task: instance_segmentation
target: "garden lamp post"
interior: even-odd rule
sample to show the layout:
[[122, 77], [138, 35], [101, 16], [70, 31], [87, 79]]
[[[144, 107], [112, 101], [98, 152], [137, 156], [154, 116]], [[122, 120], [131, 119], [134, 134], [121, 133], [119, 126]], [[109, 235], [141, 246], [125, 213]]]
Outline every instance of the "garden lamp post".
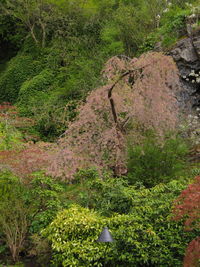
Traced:
[[98, 242], [106, 242], [104, 243], [110, 242], [114, 242], [113, 238], [112, 238], [111, 234], [108, 229], [108, 227], [105, 227], [101, 233], [97, 241]]
[[97, 241], [97, 242], [106, 243], [107, 243], [106, 247], [105, 248], [104, 255], [106, 255], [106, 252], [108, 247], [108, 243], [114, 242], [114, 239], [113, 239], [111, 234], [108, 229], [108, 227], [105, 227], [101, 233]]

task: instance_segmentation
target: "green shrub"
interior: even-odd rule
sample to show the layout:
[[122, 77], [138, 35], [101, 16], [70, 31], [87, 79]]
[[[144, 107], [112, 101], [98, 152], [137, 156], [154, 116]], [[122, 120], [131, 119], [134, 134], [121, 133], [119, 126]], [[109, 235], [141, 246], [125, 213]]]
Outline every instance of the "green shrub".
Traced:
[[159, 37], [157, 33], [158, 32], [154, 32], [152, 33], [147, 36], [142, 44], [142, 46], [141, 44], [138, 50], [138, 53], [139, 55], [146, 52], [153, 50], [155, 46], [156, 42], [160, 41], [159, 40]]
[[51, 249], [49, 243], [47, 239], [42, 237], [41, 235], [36, 233], [36, 234], [31, 235], [31, 249], [29, 249], [29, 254], [30, 258], [33, 257], [35, 264], [37, 261], [38, 266], [44, 267], [47, 266], [51, 266], [50, 262], [51, 258]]
[[176, 6], [172, 8], [165, 14], [161, 20], [161, 26], [159, 30], [159, 33], [161, 37], [163, 47], [167, 47], [168, 48], [175, 44], [178, 39], [182, 36], [186, 35], [187, 31], [186, 30], [186, 16], [187, 16], [192, 12], [188, 9], [182, 9]]
[[44, 129], [49, 121], [52, 125], [53, 123], [52, 119], [50, 115], [51, 111], [54, 112], [54, 108], [51, 103], [51, 99], [53, 83], [55, 74], [49, 69], [45, 69], [31, 79], [26, 80], [22, 85], [20, 89], [17, 106], [19, 107], [20, 115], [25, 116], [31, 117], [35, 120], [35, 124], [34, 129], [41, 134], [43, 129]]
[[29, 95], [34, 95], [35, 91], [47, 91], [53, 80], [54, 76], [53, 72], [49, 69], [44, 69], [44, 70], [39, 73], [39, 74], [28, 80], [23, 83], [20, 89], [20, 97], [23, 97], [25, 94], [27, 99]]
[[[47, 237], [51, 244], [53, 255], [53, 266], [96, 266], [127, 266], [172, 266], [182, 266], [182, 261], [187, 243], [195, 237], [199, 233], [184, 232], [182, 223], [172, 222], [171, 215], [171, 207], [174, 200], [186, 186], [186, 181], [181, 180], [179, 181], [173, 181], [166, 185], [162, 184], [151, 189], [139, 188], [141, 189], [130, 188], [130, 193], [132, 196], [132, 208], [128, 214], [114, 214], [110, 218], [100, 216], [91, 210], [74, 205], [70, 208], [59, 213], [56, 218], [47, 228], [43, 233]], [[104, 226], [108, 226], [115, 241], [113, 244], [109, 244], [107, 252], [104, 253], [106, 244], [99, 244], [95, 242]]]
[[0, 174], [0, 192], [1, 196], [0, 205], [0, 226], [2, 233], [3, 240], [9, 249], [13, 260], [15, 262], [19, 260], [19, 253], [24, 249], [25, 238], [28, 231], [28, 217], [29, 211], [25, 204], [25, 189], [17, 178], [10, 173], [6, 172]]
[[0, 247], [3, 250], [6, 243], [6, 249], [10, 248], [10, 252], [14, 261], [18, 260], [20, 252], [25, 251], [25, 244], [31, 246], [29, 238], [32, 234], [40, 232], [40, 230], [49, 225], [49, 224], [54, 218], [58, 211], [63, 207], [65, 207], [63, 199], [61, 198], [63, 190], [63, 186], [59, 183], [41, 173], [35, 173], [32, 178], [32, 182], [27, 185], [22, 183], [19, 178], [12, 175], [12, 173], [6, 172], [0, 172], [0, 192], [1, 196], [0, 203], [0, 218], [1, 236], [3, 243]]
[[38, 106], [40, 107], [45, 101], [46, 100], [47, 101], [49, 93], [48, 90], [52, 83], [54, 77], [52, 71], [48, 69], [45, 69], [37, 75], [35, 76], [31, 79], [25, 81], [22, 85], [19, 92], [18, 106], [19, 106], [21, 114], [25, 115], [26, 116], [34, 114], [34, 112], [36, 112]]
[[7, 67], [4, 71], [0, 76], [0, 101], [7, 101], [12, 102], [12, 103], [16, 101], [18, 96], [19, 90], [24, 81], [25, 81], [31, 78], [38, 73], [41, 69], [42, 68], [41, 63], [33, 59], [34, 58], [30, 55], [25, 55], [19, 54], [11, 60], [9, 62]]
[[65, 203], [62, 198], [62, 194], [64, 191], [64, 185], [56, 181], [52, 178], [43, 174], [41, 171], [36, 173], [32, 174], [32, 180], [29, 186], [31, 190], [28, 193], [28, 202], [32, 209], [33, 214], [35, 214], [33, 218], [30, 227], [30, 233], [38, 233], [41, 229], [46, 227], [53, 219], [61, 208], [65, 207]]
[[184, 168], [186, 163], [186, 156], [188, 149], [186, 143], [180, 138], [170, 138], [165, 140], [163, 144], [159, 144], [159, 142], [154, 138], [147, 138], [143, 145], [129, 146], [128, 151], [128, 161], [127, 165], [129, 174], [128, 175], [130, 183], [133, 184], [138, 182], [142, 184], [147, 187], [152, 187], [159, 183], [166, 182], [173, 179], [179, 175], [180, 175]]
[[15, 127], [11, 126], [8, 122], [2, 121], [0, 121], [0, 151], [13, 149], [20, 145], [22, 142], [22, 135]]
[[200, 174], [200, 166], [196, 166], [196, 167], [191, 169], [191, 174], [194, 176], [199, 176]]
[[[139, 5], [126, 4], [121, 4], [115, 12], [112, 21], [113, 27], [104, 32], [108, 35], [108, 32], [112, 36], [113, 34], [113, 40], [114, 42], [110, 44], [110, 48], [115, 44], [121, 54], [124, 50], [125, 54], [130, 56], [134, 55], [137, 51], [141, 43], [150, 31], [152, 22], [150, 14], [147, 10], [146, 6], [142, 0]], [[138, 27], [139, 24], [142, 27]]]
[[[116, 258], [119, 251], [123, 251], [120, 255], [119, 259], [121, 260], [119, 266], [123, 265], [134, 266], [167, 266], [178, 266], [182, 266], [183, 257], [188, 243], [195, 235], [195, 233], [185, 233], [181, 223], [174, 222], [171, 217], [171, 211], [174, 200], [186, 186], [187, 182], [181, 179], [180, 181], [172, 181], [166, 185], [162, 184], [150, 189], [146, 189], [132, 190], [132, 211], [127, 215], [118, 218], [116, 219], [122, 220], [117, 228], [115, 237], [118, 241], [116, 243], [117, 249]], [[137, 228], [133, 227], [133, 222], [137, 222], [138, 224]]]
[[106, 216], [111, 216], [115, 213], [123, 214], [127, 214], [130, 210], [132, 206], [132, 202], [131, 187], [128, 187], [128, 183], [127, 180], [120, 178], [115, 179], [110, 177], [112, 176], [108, 174], [104, 174], [103, 179], [99, 177], [98, 172], [93, 169], [85, 170], [80, 171], [77, 175], [82, 181], [84, 181], [83, 185], [83, 189], [79, 196], [77, 200], [81, 205], [98, 210], [98, 212]]
[[103, 266], [99, 262], [100, 257], [103, 257], [104, 252], [102, 249], [102, 245], [95, 242], [104, 224], [104, 222], [98, 214], [88, 209], [73, 205], [70, 209], [61, 211], [57, 216], [55, 220], [51, 223], [44, 233], [52, 244], [53, 254], [53, 266]]
[[120, 31], [116, 26], [114, 23], [107, 24], [102, 30], [101, 34], [101, 38], [104, 44], [102, 48], [105, 54], [113, 56], [116, 55], [123, 54], [124, 52], [123, 42], [120, 39]]
[[[104, 59], [98, 57], [99, 52], [92, 50], [88, 51], [84, 51], [84, 47], [81, 47], [79, 51], [76, 47], [72, 53], [77, 54], [81, 53], [82, 55], [79, 57], [70, 61], [67, 67], [63, 67], [59, 69], [59, 72], [57, 77], [57, 81], [58, 87], [57, 92], [60, 92], [60, 98], [65, 98], [63, 99], [70, 100], [84, 98], [90, 90], [95, 88], [96, 86], [100, 84], [99, 77], [100, 79], [100, 72], [102, 68], [103, 62]], [[96, 52], [97, 55], [93, 54]]]

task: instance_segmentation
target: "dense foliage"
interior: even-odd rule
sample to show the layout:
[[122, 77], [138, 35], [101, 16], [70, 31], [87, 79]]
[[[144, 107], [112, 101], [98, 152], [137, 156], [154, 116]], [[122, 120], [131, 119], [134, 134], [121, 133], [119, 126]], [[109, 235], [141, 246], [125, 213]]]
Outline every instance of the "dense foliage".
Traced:
[[[78, 110], [78, 115], [76, 119], [68, 125], [68, 129], [62, 137], [56, 150], [49, 169], [49, 173], [54, 176], [72, 180], [73, 176], [77, 169], [95, 166], [100, 169], [102, 168], [112, 168], [117, 176], [126, 173], [125, 159], [127, 137], [136, 139], [136, 135], [140, 132], [135, 125], [138, 125], [143, 131], [152, 130], [162, 136], [167, 131], [175, 129], [178, 121], [178, 104], [176, 96], [180, 89], [180, 85], [176, 66], [170, 57], [165, 56], [160, 53], [149, 53], [131, 61], [121, 60], [115, 57], [108, 61], [104, 70], [104, 76], [107, 76], [108, 84], [95, 90], [86, 98], [86, 102], [83, 103]], [[152, 69], [152, 65], [157, 66]], [[127, 68], [127, 72], [122, 71]], [[121, 75], [119, 79], [116, 78]]]
[[10, 250], [14, 262], [16, 262], [19, 258], [20, 253], [24, 250], [27, 245], [26, 243], [31, 234], [36, 233], [41, 229], [47, 226], [54, 217], [57, 211], [63, 206], [60, 198], [60, 194], [63, 190], [63, 188], [59, 183], [55, 183], [50, 177], [46, 177], [41, 173], [35, 173], [31, 182], [27, 185], [21, 182], [18, 177], [14, 176], [8, 172], [1, 172], [0, 176], [1, 178], [0, 183], [1, 199], [0, 208], [1, 214], [0, 218], [1, 232], [1, 238]]
[[152, 137], [150, 137], [143, 141], [143, 145], [130, 146], [128, 153], [129, 153], [128, 160], [129, 179], [134, 183], [140, 183], [148, 187], [154, 186], [158, 183], [168, 181], [176, 177], [180, 176], [182, 172], [186, 169], [186, 156], [188, 152], [187, 146], [185, 142], [179, 138], [167, 138], [164, 143], [159, 144], [159, 141]]
[[[180, 77], [175, 63], [172, 58], [165, 53], [181, 38], [188, 34], [188, 29], [198, 30], [200, 13], [199, 1], [193, 0], [22, 0], [0, 0], [0, 7], [0, 265], [9, 266], [14, 264], [44, 266], [134, 266], [138, 267], [157, 266], [182, 266], [183, 260], [185, 267], [197, 267], [200, 258], [199, 221], [199, 180], [200, 169], [197, 162], [191, 163], [189, 157], [195, 150], [199, 151], [199, 113], [192, 114], [187, 122], [181, 115], [183, 128], [179, 128], [181, 109], [179, 99], [181, 88]], [[115, 242], [108, 244], [96, 243], [97, 238], [105, 225], [110, 230]], [[191, 231], [185, 231], [184, 221]]]
[[[2, 56], [3, 63], [0, 67], [0, 101], [6, 101], [19, 103], [21, 113], [35, 118], [36, 122], [35, 128], [43, 138], [54, 138], [64, 132], [67, 122], [76, 116], [75, 109], [81, 99], [85, 98], [87, 93], [101, 83], [100, 74], [103, 64], [108, 58], [114, 55], [121, 55], [132, 56], [152, 49], [158, 41], [162, 41], [164, 46], [169, 46], [182, 35], [186, 33], [186, 25], [185, 16], [192, 13], [193, 9], [187, 3], [195, 1], [181, 1], [175, 0], [171, 2], [163, 0], [139, 1], [119, 1], [115, 0], [109, 1], [98, 1], [92, 0], [82, 1], [40, 0], [34, 1], [16, 0], [6, 0], [1, 2], [0, 9], [0, 21], [1, 19], [0, 39], [3, 51]], [[7, 65], [5, 63], [12, 55], [18, 53]], [[46, 106], [41, 110], [39, 106]]]
[[[101, 217], [96, 213], [88, 209], [82, 208], [76, 205], [67, 210], [62, 211], [43, 233], [47, 236], [51, 243], [53, 251], [53, 261], [55, 266], [90, 266], [102, 266], [102, 262], [106, 263], [106, 266], [150, 266], [148, 265], [165, 266], [167, 261], [168, 266], [182, 266], [182, 256], [188, 241], [196, 234], [184, 233], [181, 223], [177, 223], [171, 220], [170, 215], [171, 205], [173, 200], [185, 186], [182, 181], [173, 181], [166, 185], [160, 185], [150, 190], [145, 188], [138, 190], [135, 188], [126, 188], [131, 200], [130, 204], [131, 209], [128, 214], [123, 214], [111, 213], [112, 217]], [[104, 254], [103, 244], [99, 244], [94, 241], [97, 239], [102, 227], [107, 225], [116, 241], [109, 245], [106, 253]], [[110, 185], [110, 192], [106, 192], [110, 195], [115, 192], [115, 188], [112, 189], [112, 180], [105, 183]], [[119, 198], [114, 200], [112, 204], [120, 203], [122, 199], [119, 193]], [[97, 190], [95, 195], [99, 196]], [[108, 189], [106, 185], [105, 191]], [[104, 192], [104, 199], [106, 197]], [[159, 250], [159, 257], [157, 256]]]
[[[200, 217], [199, 210], [200, 206], [199, 192], [200, 180], [200, 176], [197, 176], [192, 184], [189, 184], [187, 188], [184, 190], [182, 192], [175, 202], [174, 213], [175, 217], [173, 218], [177, 221], [183, 219], [184, 221], [185, 229], [188, 230], [199, 229], [199, 215]], [[184, 266], [187, 267], [191, 265], [192, 263], [192, 266], [197, 266], [199, 265], [200, 253], [200, 239], [198, 235], [197, 237], [190, 242], [187, 248], [186, 254], [184, 260]]]

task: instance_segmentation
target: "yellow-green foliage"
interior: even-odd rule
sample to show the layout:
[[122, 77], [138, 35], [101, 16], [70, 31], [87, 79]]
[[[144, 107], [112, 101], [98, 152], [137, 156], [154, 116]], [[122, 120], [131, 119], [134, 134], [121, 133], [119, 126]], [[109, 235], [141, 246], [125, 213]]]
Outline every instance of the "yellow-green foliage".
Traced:
[[22, 136], [20, 132], [12, 126], [5, 122], [1, 122], [0, 120], [0, 151], [12, 149], [14, 148], [21, 143], [21, 140]]
[[[182, 224], [175, 222], [171, 219], [171, 207], [174, 200], [184, 188], [186, 181], [173, 181], [166, 185], [162, 184], [151, 189], [141, 188], [139, 190], [133, 187], [129, 187], [129, 195], [132, 195], [132, 200], [131, 211], [127, 214], [121, 214], [113, 213], [111, 218], [100, 216], [92, 210], [75, 205], [68, 209], [58, 213], [57, 217], [47, 228], [43, 233], [48, 239], [51, 244], [53, 255], [53, 266], [79, 266], [83, 267], [90, 266], [102, 266], [106, 263], [109, 266], [117, 267], [122, 266], [166, 266], [166, 261], [168, 266], [182, 266], [182, 261], [187, 243], [199, 233], [184, 233]], [[107, 253], [104, 253], [106, 244], [98, 244], [96, 241], [104, 226], [108, 226], [115, 241], [114, 243], [108, 245]], [[121, 200], [119, 195], [119, 200], [115, 199], [115, 204], [120, 203]], [[108, 193], [112, 195], [112, 188]], [[102, 197], [107, 198], [106, 193]]]
[[61, 211], [57, 217], [50, 225], [45, 231], [45, 235], [47, 235], [52, 244], [52, 248], [55, 253], [54, 256], [54, 266], [61, 266], [58, 264], [62, 264], [62, 266], [102, 266], [101, 263], [98, 263], [99, 259], [103, 256], [103, 250], [102, 245], [95, 242], [98, 238], [98, 236], [102, 229], [104, 221], [98, 214], [86, 208], [81, 207], [74, 204], [70, 209]]

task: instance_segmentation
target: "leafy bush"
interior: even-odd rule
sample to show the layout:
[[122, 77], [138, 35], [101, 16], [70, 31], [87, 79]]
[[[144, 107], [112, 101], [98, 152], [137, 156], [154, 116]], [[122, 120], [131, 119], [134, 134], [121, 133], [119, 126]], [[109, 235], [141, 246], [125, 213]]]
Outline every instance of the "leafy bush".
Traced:
[[161, 26], [159, 30], [160, 37], [161, 35], [162, 37], [162, 43], [163, 47], [170, 47], [170, 46], [174, 45], [178, 38], [182, 36], [186, 35], [187, 31], [186, 30], [186, 16], [190, 15], [190, 10], [188, 9], [182, 9], [176, 6], [176, 7], [171, 8], [168, 12], [167, 11], [161, 20]]
[[[28, 116], [33, 118], [36, 122], [34, 128], [41, 135], [46, 133], [44, 129], [50, 128], [49, 124], [55, 124], [53, 119], [51, 117], [51, 113], [53, 114], [55, 112], [55, 108], [53, 107], [53, 103], [51, 103], [51, 95], [54, 87], [53, 86], [55, 75], [50, 69], [45, 69], [31, 79], [26, 80], [22, 85], [19, 92], [18, 102], [17, 105], [22, 116]], [[61, 108], [57, 106], [58, 104], [56, 104], [56, 108]]]
[[150, 34], [145, 38], [143, 43], [141, 44], [143, 45], [140, 45], [138, 50], [138, 54], [141, 54], [149, 51], [154, 50], [154, 49], [156, 42], [160, 41], [159, 40], [157, 32], [154, 32]]
[[23, 83], [20, 89], [20, 95], [22, 98], [25, 93], [27, 98], [29, 95], [33, 95], [35, 91], [47, 91], [49, 86], [52, 82], [54, 77], [54, 75], [50, 69], [44, 69], [44, 70], [39, 73], [39, 74], [28, 80]]
[[0, 76], [0, 101], [5, 101], [14, 102], [16, 101], [18, 96], [19, 90], [23, 82], [37, 74], [40, 70], [42, 68], [41, 63], [33, 59], [33, 58], [30, 54], [28, 55], [24, 55], [20, 54], [15, 57], [9, 62], [7, 67], [4, 71]]
[[21, 143], [21, 140], [22, 136], [20, 132], [18, 130], [7, 123], [0, 120], [0, 151], [12, 149]]
[[19, 96], [18, 105], [20, 108], [21, 114], [26, 115], [30, 115], [34, 114], [34, 110], [36, 112], [37, 107], [40, 102], [40, 106], [41, 105], [48, 99], [49, 90], [48, 90], [52, 83], [54, 75], [53, 74], [51, 70], [47, 69], [46, 69], [42, 71], [42, 72], [35, 76], [31, 79], [25, 81], [22, 85], [19, 92]]
[[179, 193], [186, 185], [186, 181], [182, 180], [178, 181], [173, 181], [165, 185], [164, 184], [158, 185], [150, 189], [142, 189], [136, 190], [132, 189], [132, 211], [123, 217], [128, 221], [129, 219], [135, 221], [139, 224], [135, 230], [130, 221], [127, 225], [125, 221], [117, 228], [115, 238], [120, 241], [116, 243], [117, 247], [117, 252], [124, 251], [121, 255], [121, 263], [132, 266], [133, 262], [137, 266], [166, 266], [166, 261], [169, 266], [182, 266], [182, 262], [185, 248], [191, 237], [196, 235], [193, 233], [192, 235], [184, 233], [181, 224], [174, 223], [171, 219], [171, 207], [174, 200]]
[[156, 13], [161, 15], [158, 25], [159, 26], [156, 30], [154, 27], [153, 31], [145, 37], [141, 45], [140, 45], [138, 53], [140, 54], [153, 49], [155, 47], [156, 43], [160, 42], [162, 44], [162, 48], [167, 49], [168, 49], [174, 45], [180, 37], [184, 36], [187, 34], [186, 25], [186, 17], [191, 14], [191, 9], [189, 6], [189, 2], [195, 2], [194, 0], [190, 1], [174, 0], [176, 1], [171, 1], [171, 5], [167, 5], [165, 9], [163, 4], [163, 6], [159, 13]]
[[184, 168], [186, 163], [186, 155], [188, 151], [187, 145], [182, 139], [178, 138], [170, 138], [165, 140], [163, 144], [159, 144], [159, 142], [154, 138], [147, 138], [143, 145], [129, 146], [128, 151], [128, 169], [129, 173], [128, 175], [130, 183], [133, 184], [138, 182], [148, 187], [154, 186], [159, 183], [163, 182], [167, 182], [173, 179], [179, 175]]
[[[137, 50], [139, 46], [144, 39], [148, 32], [151, 27], [152, 22], [150, 21], [151, 17], [145, 6], [142, 0], [141, 3], [135, 6], [129, 3], [128, 5], [124, 4], [119, 5], [118, 9], [113, 14], [112, 24], [105, 27], [104, 31], [102, 36], [104, 40], [110, 40], [110, 49], [116, 47], [116, 53], [123, 53], [124, 49], [125, 54], [130, 56], [134, 54]], [[138, 29], [138, 25], [142, 26]]]
[[50, 265], [51, 253], [51, 249], [49, 245], [49, 243], [47, 239], [42, 237], [41, 235], [36, 233], [31, 236], [31, 249], [29, 249], [29, 255], [30, 257], [34, 257], [35, 262], [37, 262], [39, 266], [52, 266]]
[[19, 253], [23, 250], [24, 245], [26, 236], [28, 231], [28, 217], [29, 211], [25, 204], [25, 189], [16, 177], [9, 173], [1, 173], [0, 178], [0, 191], [1, 195], [0, 208], [0, 225], [2, 230], [3, 236], [3, 240], [7, 246], [10, 250], [12, 258], [14, 262], [18, 261], [19, 257]]
[[81, 205], [98, 210], [98, 212], [104, 215], [109, 217], [113, 215], [113, 213], [126, 214], [129, 212], [132, 206], [132, 200], [131, 187], [128, 187], [128, 183], [126, 179], [119, 178], [115, 179], [116, 178], [111, 178], [111, 175], [105, 173], [101, 179], [96, 169], [90, 169], [86, 170], [79, 171], [77, 175], [81, 181], [82, 179], [83, 185], [83, 189], [79, 196], [77, 200]]
[[96, 213], [88, 209], [73, 205], [70, 209], [61, 211], [57, 216], [55, 220], [51, 223], [44, 233], [52, 244], [53, 254], [53, 265], [56, 266], [103, 266], [99, 262], [99, 258], [103, 256], [104, 252], [102, 249], [102, 245], [95, 242], [104, 224], [104, 223], [100, 216]]
[[[47, 237], [51, 244], [53, 255], [53, 266], [100, 266], [104, 265], [107, 266], [166, 266], [166, 261], [168, 266], [182, 266], [182, 261], [185, 249], [189, 240], [193, 238], [197, 233], [184, 233], [182, 224], [171, 220], [171, 206], [173, 201], [186, 185], [185, 180], [173, 181], [166, 185], [162, 184], [151, 189], [140, 188], [140, 190], [133, 188], [129, 189], [132, 196], [132, 209], [129, 214], [115, 214], [110, 218], [100, 216], [92, 210], [75, 205], [68, 209], [58, 213], [57, 217], [47, 228], [43, 233]], [[114, 244], [109, 244], [107, 252], [103, 253], [106, 245], [95, 243], [102, 229], [107, 224], [115, 240]]]
[[120, 39], [120, 31], [113, 22], [112, 24], [109, 23], [103, 28], [101, 34], [101, 38], [104, 43], [103, 49], [104, 53], [111, 55], [123, 54], [124, 52], [123, 42]]
[[64, 191], [64, 187], [62, 183], [57, 182], [50, 177], [46, 176], [41, 172], [37, 172], [32, 175], [32, 180], [29, 186], [31, 190], [28, 194], [28, 198], [35, 201], [32, 202], [34, 203], [28, 202], [32, 207], [34, 215], [30, 227], [30, 233], [36, 233], [47, 226], [53, 219], [61, 208], [65, 207], [65, 203], [62, 198], [62, 194]]
[[10, 172], [0, 173], [0, 191], [1, 195], [0, 208], [0, 223], [4, 244], [9, 248], [14, 262], [18, 261], [20, 252], [24, 250], [25, 244], [28, 240], [31, 234], [39, 232], [42, 228], [49, 226], [48, 225], [54, 218], [59, 209], [64, 206], [60, 197], [62, 195], [63, 189], [62, 185], [52, 180], [52, 178], [46, 176], [41, 173], [35, 173], [32, 178], [33, 178], [32, 182], [27, 185], [23, 184], [18, 177], [13, 176]]

